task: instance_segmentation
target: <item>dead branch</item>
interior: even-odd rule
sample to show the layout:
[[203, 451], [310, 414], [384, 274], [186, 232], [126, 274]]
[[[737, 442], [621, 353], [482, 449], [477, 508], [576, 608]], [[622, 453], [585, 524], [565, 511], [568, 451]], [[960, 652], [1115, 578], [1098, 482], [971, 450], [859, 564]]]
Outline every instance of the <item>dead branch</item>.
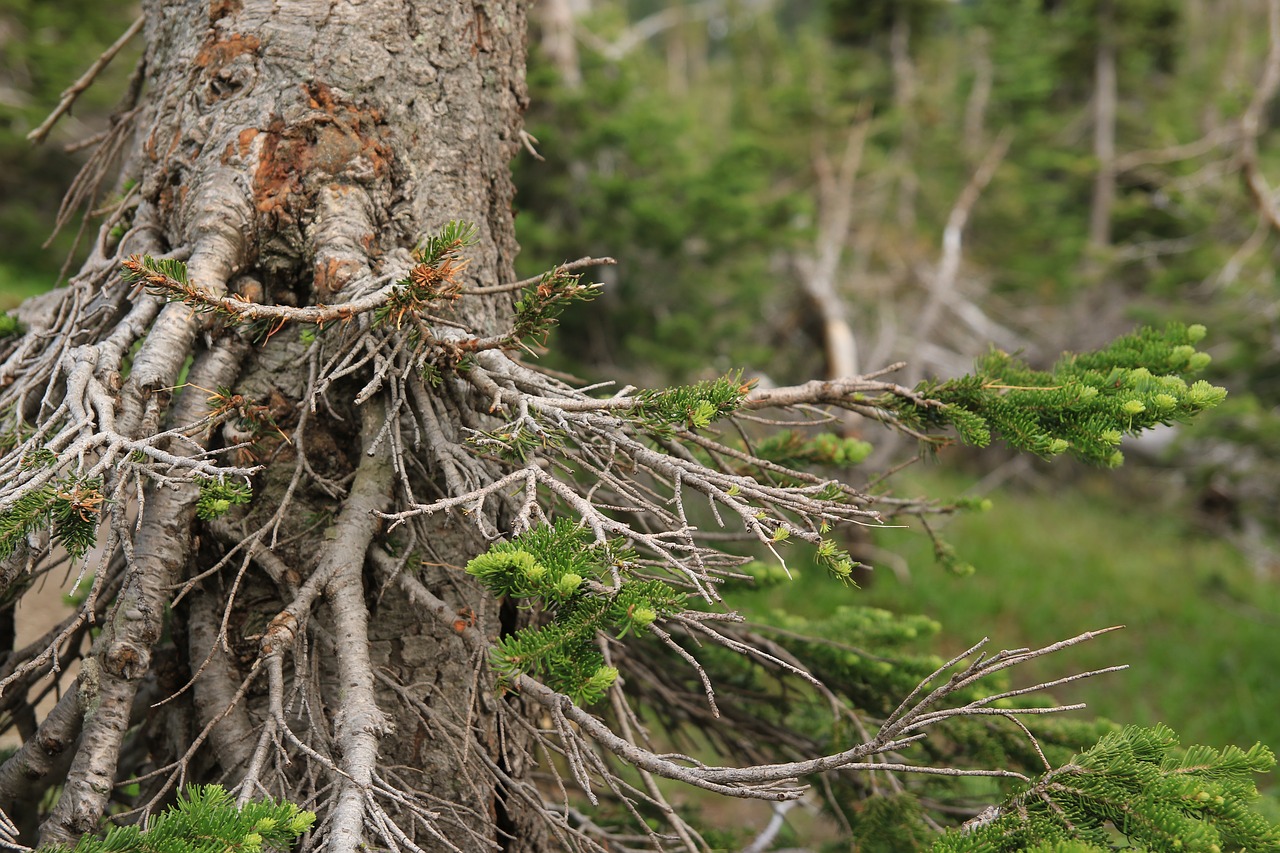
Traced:
[[956, 301], [954, 295], [962, 257], [962, 243], [963, 233], [972, 210], [986, 186], [994, 176], [1012, 141], [1012, 132], [1006, 128], [991, 145], [959, 195], [950, 213], [943, 233], [941, 257], [930, 285], [928, 298], [917, 318], [915, 336], [920, 342], [929, 340], [944, 308]]
[[145, 22], [145, 16], [139, 16], [119, 38], [101, 54], [84, 74], [62, 93], [60, 102], [49, 116], [36, 128], [27, 134], [27, 139], [37, 144], [44, 141], [55, 124], [72, 106], [79, 95], [89, 87], [99, 74], [123, 48], [142, 28]]
[[1276, 230], [1280, 232], [1280, 209], [1277, 205], [1274, 191], [1261, 170], [1256, 142], [1264, 129], [1264, 112], [1280, 89], [1280, 0], [1268, 0], [1268, 23], [1269, 47], [1261, 79], [1247, 108], [1240, 118], [1239, 159], [1246, 182], [1259, 212]]

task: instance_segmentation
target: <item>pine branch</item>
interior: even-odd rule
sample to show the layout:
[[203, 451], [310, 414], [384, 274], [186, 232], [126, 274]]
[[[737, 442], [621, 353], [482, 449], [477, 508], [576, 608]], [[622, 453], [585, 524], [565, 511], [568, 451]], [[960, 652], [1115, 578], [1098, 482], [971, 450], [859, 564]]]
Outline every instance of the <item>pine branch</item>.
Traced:
[[923, 382], [917, 391], [933, 403], [923, 407], [902, 396], [883, 396], [876, 402], [913, 428], [927, 432], [951, 425], [963, 442], [980, 447], [989, 443], [993, 431], [1013, 448], [1050, 458], [1068, 452], [1084, 461], [1113, 468], [1123, 463], [1123, 456], [1116, 448], [1125, 434], [1136, 435], [1156, 425], [1187, 421], [1224, 400], [1226, 391], [1203, 380], [1187, 381], [1208, 366], [1211, 357], [1193, 346], [1206, 335], [1204, 326], [1171, 324], [1163, 330], [1143, 328], [1096, 352], [1064, 355], [1050, 372], [1035, 370], [1010, 354], [994, 351], [980, 359], [973, 374], [945, 382]]
[[589, 531], [563, 518], [554, 524], [535, 527], [509, 542], [499, 543], [467, 564], [466, 570], [496, 595], [517, 597], [542, 606], [552, 617], [548, 624], [524, 629], [501, 640], [493, 654], [494, 666], [509, 685], [521, 674], [539, 671], [548, 685], [582, 705], [597, 702], [618, 675], [616, 670], [606, 665], [594, 642], [597, 632], [612, 631], [618, 638], [643, 633], [657, 620], [683, 611], [686, 596], [660, 580], [626, 580], [614, 588], [599, 583], [615, 568], [629, 564], [636, 557], [616, 541], [599, 548], [589, 544]]
[[290, 321], [322, 328], [329, 323], [345, 323], [372, 311], [375, 325], [390, 324], [398, 328], [410, 317], [418, 317], [434, 305], [451, 301], [469, 293], [496, 293], [519, 286], [523, 288], [512, 330], [505, 335], [456, 343], [452, 346], [466, 353], [500, 347], [518, 347], [525, 338], [545, 338], [563, 309], [573, 302], [591, 300], [598, 292], [599, 285], [581, 285], [571, 270], [587, 266], [615, 263], [611, 258], [585, 258], [558, 266], [534, 281], [487, 288], [465, 289], [457, 277], [468, 265], [461, 252], [476, 242], [475, 224], [452, 221], [437, 234], [428, 236], [413, 250], [417, 263], [406, 275], [362, 297], [336, 305], [293, 306], [260, 304], [235, 296], [220, 296], [207, 293], [187, 278], [186, 265], [179, 260], [132, 255], [121, 264], [124, 280], [139, 284], [170, 301], [182, 301], [198, 311], [211, 312], [234, 324], [257, 324], [262, 338], [269, 337]]
[[315, 821], [315, 814], [290, 803], [277, 803], [270, 800], [248, 803], [238, 809], [226, 790], [216, 785], [189, 788], [168, 810], [152, 819], [145, 827], [136, 825], [113, 826], [100, 838], [91, 834], [83, 836], [74, 848], [59, 846], [40, 848], [45, 853], [115, 853], [122, 850], [131, 853], [263, 853], [290, 850], [296, 839], [309, 830]]
[[1151, 728], [1129, 727], [1103, 738], [1098, 744], [1044, 775], [1000, 806], [987, 810], [935, 844], [936, 853], [947, 851], [1020, 851], [1038, 845], [1081, 843], [1088, 849], [1113, 849], [1113, 832], [1118, 830], [1133, 848], [1156, 851], [1280, 850], [1280, 826], [1254, 810], [1259, 796], [1253, 774], [1269, 772], [1276, 764], [1272, 751], [1258, 744], [1246, 751], [1232, 746], [1220, 751], [1200, 745], [1180, 751], [1177, 738], [1169, 728], [1159, 725]]

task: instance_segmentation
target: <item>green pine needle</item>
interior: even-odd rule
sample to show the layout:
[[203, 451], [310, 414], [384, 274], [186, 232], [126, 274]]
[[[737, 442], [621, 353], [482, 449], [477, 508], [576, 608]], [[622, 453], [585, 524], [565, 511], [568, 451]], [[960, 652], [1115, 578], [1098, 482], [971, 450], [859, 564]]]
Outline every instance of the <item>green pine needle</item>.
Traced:
[[740, 371], [716, 379], [704, 381], [691, 385], [643, 391], [635, 395], [635, 402], [630, 414], [645, 427], [658, 432], [668, 431], [673, 427], [689, 429], [702, 429], [736, 411], [751, 389], [752, 383], [743, 381]]
[[0, 518], [0, 558], [8, 558], [35, 530], [51, 529], [53, 541], [64, 548], [73, 559], [80, 559], [96, 544], [96, 532], [105, 501], [101, 478], [81, 479], [70, 477], [24, 494]]
[[1202, 745], [1180, 751], [1176, 735], [1165, 726], [1129, 727], [1103, 737], [1098, 743], [1005, 802], [994, 819], [944, 836], [934, 847], [935, 853], [970, 851], [1000, 853], [1033, 849], [1114, 849], [1114, 831], [1127, 838], [1126, 850], [1175, 851], [1280, 850], [1280, 827], [1253, 809], [1259, 796], [1253, 774], [1269, 772], [1277, 762], [1269, 749], [1258, 744], [1246, 751], [1232, 746], [1220, 751]]
[[445, 225], [437, 234], [426, 237], [415, 247], [415, 256], [418, 261], [433, 267], [447, 259], [459, 257], [461, 250], [476, 245], [478, 238], [478, 228], [474, 223], [454, 220]]
[[917, 392], [943, 405], [922, 407], [901, 398], [885, 397], [878, 402], [910, 427], [923, 430], [952, 426], [963, 443], [983, 447], [995, 433], [1012, 448], [1050, 458], [1067, 453], [1092, 464], [1115, 468], [1124, 458], [1115, 448], [1123, 435], [1136, 435], [1156, 425], [1186, 421], [1224, 401], [1227, 391], [1202, 380], [1189, 381], [1209, 363], [1209, 355], [1196, 351], [1194, 344], [1203, 338], [1204, 327], [1171, 324], [1164, 329], [1142, 328], [1093, 353], [1063, 355], [1050, 372], [1037, 370], [1005, 352], [993, 351], [978, 360], [974, 374], [939, 383], [923, 382]]
[[230, 482], [207, 478], [197, 480], [200, 490], [196, 511], [197, 517], [204, 520], [213, 520], [227, 513], [233, 506], [247, 504], [252, 498], [252, 488], [246, 483]]
[[493, 657], [494, 668], [507, 683], [520, 674], [537, 673], [547, 685], [583, 705], [600, 700], [617, 673], [606, 666], [594, 642], [597, 631], [608, 631], [619, 637], [644, 634], [656, 620], [683, 611], [686, 595], [661, 580], [625, 579], [616, 590], [597, 582], [611, 575], [611, 567], [624, 566], [635, 557], [617, 541], [604, 546], [594, 542], [589, 531], [565, 518], [534, 528], [506, 543], [499, 543], [467, 563], [466, 571], [496, 595], [518, 598], [541, 605], [552, 617], [546, 625], [528, 627], [501, 640]]
[[[291, 803], [277, 803], [270, 800], [248, 803], [238, 809], [232, 796], [220, 785], [188, 788], [171, 808], [150, 820], [145, 827], [136, 825], [112, 826], [102, 838], [91, 834], [82, 837], [73, 853], [249, 853], [285, 852], [292, 848], [296, 840], [313, 826], [316, 815]], [[57, 846], [45, 849], [50, 853], [67, 853], [69, 848]]]

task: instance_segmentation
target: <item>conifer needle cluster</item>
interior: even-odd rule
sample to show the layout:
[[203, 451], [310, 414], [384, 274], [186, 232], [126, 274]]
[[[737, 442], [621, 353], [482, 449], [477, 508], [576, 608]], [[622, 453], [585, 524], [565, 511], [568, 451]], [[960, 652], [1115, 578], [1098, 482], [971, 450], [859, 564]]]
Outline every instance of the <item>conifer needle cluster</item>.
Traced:
[[[268, 800], [249, 802], [238, 808], [230, 794], [218, 784], [188, 788], [170, 809], [155, 817], [145, 826], [134, 825], [112, 826], [103, 836], [85, 835], [74, 849], [74, 853], [272, 853], [289, 851], [297, 838], [312, 828], [316, 815], [291, 803]], [[68, 853], [68, 847], [44, 848], [45, 853]]]
[[906, 424], [923, 429], [952, 426], [964, 443], [979, 447], [988, 445], [994, 432], [1013, 448], [1049, 458], [1068, 453], [1087, 462], [1115, 468], [1124, 461], [1117, 447], [1125, 435], [1135, 435], [1158, 424], [1185, 422], [1198, 413], [1218, 405], [1226, 396], [1226, 390], [1193, 377], [1207, 366], [1212, 358], [1194, 347], [1205, 335], [1204, 326], [1172, 323], [1162, 330], [1146, 327], [1122, 337], [1097, 352], [1065, 355], [1049, 371], [1036, 370], [1011, 354], [994, 350], [979, 360], [973, 373], [947, 382], [923, 382], [916, 391], [940, 405], [922, 407], [905, 404], [901, 399], [881, 398], [882, 406], [898, 413]]
[[673, 428], [702, 429], [736, 411], [753, 386], [754, 382], [744, 382], [739, 372], [690, 385], [640, 391], [636, 396], [630, 415], [649, 431], [664, 433]]
[[551, 525], [540, 525], [509, 541], [500, 543], [468, 563], [466, 570], [495, 594], [522, 599], [526, 606], [540, 605], [549, 616], [549, 621], [504, 638], [492, 656], [495, 667], [509, 683], [518, 674], [538, 672], [550, 687], [585, 705], [599, 700], [618, 675], [617, 670], [607, 666], [596, 644], [597, 631], [610, 631], [620, 638], [630, 633], [641, 635], [658, 619], [684, 609], [685, 595], [661, 580], [621, 579], [614, 585], [605, 585], [636, 556], [620, 542], [603, 547], [590, 544], [590, 531], [562, 518]]
[[940, 839], [934, 847], [935, 853], [1012, 853], [1026, 850], [1115, 851], [1117, 832], [1126, 839], [1125, 848], [1160, 853], [1222, 853], [1233, 850], [1264, 851], [1280, 849], [1280, 827], [1254, 809], [1259, 796], [1253, 774], [1271, 771], [1276, 762], [1273, 753], [1261, 744], [1244, 751], [1232, 745], [1220, 751], [1202, 745], [1181, 750], [1176, 735], [1164, 725], [1152, 727], [1128, 727], [1103, 737], [1095, 746], [1045, 774], [1031, 786]]
[[199, 518], [205, 520], [212, 520], [220, 517], [229, 511], [234, 506], [246, 504], [252, 499], [252, 487], [246, 483], [218, 480], [210, 478], [197, 478], [200, 489], [196, 513]]
[[38, 489], [27, 492], [17, 499], [12, 506], [0, 515], [0, 558], [8, 558], [30, 534], [43, 529], [50, 530], [53, 541], [64, 548], [73, 559], [80, 559], [94, 546], [100, 515], [105, 501], [100, 478], [84, 479], [69, 477], [62, 480], [48, 483]]
[[871, 444], [860, 439], [840, 436], [829, 432], [807, 435], [796, 430], [782, 430], [756, 443], [755, 450], [758, 456], [785, 467], [800, 468], [813, 466], [844, 467], [858, 464], [869, 456], [873, 448]]

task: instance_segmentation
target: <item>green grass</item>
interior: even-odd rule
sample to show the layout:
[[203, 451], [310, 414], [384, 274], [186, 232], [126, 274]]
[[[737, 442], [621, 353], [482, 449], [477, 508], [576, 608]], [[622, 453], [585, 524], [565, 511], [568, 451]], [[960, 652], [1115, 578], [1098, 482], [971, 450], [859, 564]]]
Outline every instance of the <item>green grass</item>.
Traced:
[[[745, 596], [739, 603], [747, 609], [779, 606], [812, 616], [839, 603], [863, 603], [905, 613], [923, 613], [942, 622], [941, 653], [959, 651], [986, 635], [995, 649], [1045, 644], [1093, 629], [1122, 624], [1127, 628], [1015, 672], [1018, 683], [1121, 663], [1132, 669], [1061, 688], [1053, 695], [1061, 702], [1087, 701], [1091, 712], [1123, 723], [1168, 723], [1189, 743], [1280, 746], [1280, 586], [1255, 577], [1240, 555], [1224, 541], [1194, 528], [1178, 513], [1113, 493], [1106, 479], [1048, 494], [992, 494], [995, 506], [990, 512], [962, 515], [945, 524], [943, 534], [978, 571], [971, 577], [952, 576], [935, 564], [929, 539], [920, 531], [892, 529], [877, 532], [878, 546], [906, 558], [910, 571], [905, 581], [883, 566], [864, 589], [843, 589], [818, 569], [809, 569], [796, 583]], [[973, 480], [934, 469], [899, 487], [898, 494], [959, 495]]]

